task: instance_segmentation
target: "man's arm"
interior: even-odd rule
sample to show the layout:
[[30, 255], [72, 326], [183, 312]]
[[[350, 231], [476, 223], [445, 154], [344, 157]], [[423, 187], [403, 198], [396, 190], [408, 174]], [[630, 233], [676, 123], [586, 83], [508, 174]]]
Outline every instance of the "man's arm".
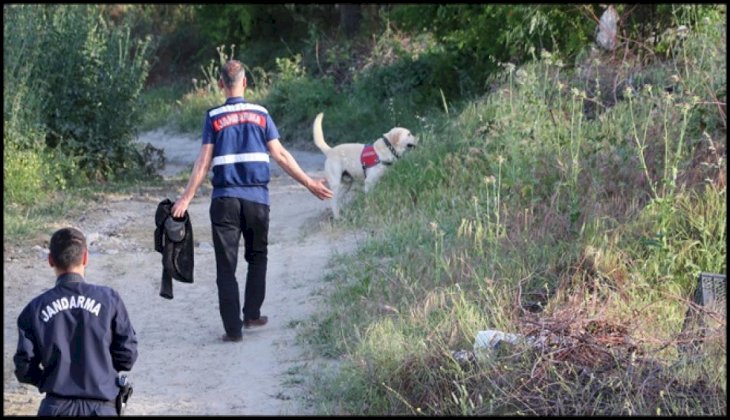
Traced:
[[303, 185], [313, 194], [320, 199], [327, 199], [332, 198], [333, 194], [331, 190], [327, 187], [324, 179], [315, 180], [308, 176], [300, 167], [294, 158], [284, 147], [277, 138], [267, 142], [268, 149], [272, 157], [288, 175]]
[[197, 190], [208, 174], [212, 160], [213, 150], [213, 144], [203, 144], [201, 148], [193, 168], [191, 176], [183, 193], [174, 204], [171, 210], [173, 217], [178, 218], [182, 218]]
[[38, 386], [44, 371], [40, 367], [41, 362], [40, 357], [35, 347], [35, 339], [32, 331], [28, 309], [26, 308], [21, 314], [18, 319], [18, 323], [19, 337], [17, 350], [14, 356], [15, 371], [15, 375], [19, 382]]
[[118, 371], [130, 371], [136, 360], [138, 355], [137, 346], [138, 342], [135, 331], [130, 320], [125, 306], [120, 296], [115, 292], [117, 298], [116, 309], [116, 313], [112, 321], [112, 342], [110, 348], [113, 366]]

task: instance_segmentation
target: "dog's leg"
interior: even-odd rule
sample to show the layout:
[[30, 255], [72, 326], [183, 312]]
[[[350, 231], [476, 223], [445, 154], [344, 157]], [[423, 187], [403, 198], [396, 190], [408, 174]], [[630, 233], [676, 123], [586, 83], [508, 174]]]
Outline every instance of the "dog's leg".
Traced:
[[385, 171], [379, 164], [378, 166], [368, 169], [367, 175], [365, 179], [364, 186], [364, 192], [367, 193], [370, 191], [382, 176]]
[[341, 187], [341, 183], [339, 179], [333, 179], [329, 181], [330, 187], [333, 193], [333, 197], [330, 200], [330, 207], [333, 214], [333, 219], [338, 219], [339, 217], [338, 201], [342, 191]]
[[331, 210], [333, 214], [333, 218], [336, 220], [337, 219], [339, 219], [339, 213], [337, 200], [337, 196], [334, 196], [331, 200]]
[[363, 186], [363, 190], [366, 194], [367, 193], [372, 189], [374, 185], [374, 181], [370, 177], [366, 178], [364, 183]]

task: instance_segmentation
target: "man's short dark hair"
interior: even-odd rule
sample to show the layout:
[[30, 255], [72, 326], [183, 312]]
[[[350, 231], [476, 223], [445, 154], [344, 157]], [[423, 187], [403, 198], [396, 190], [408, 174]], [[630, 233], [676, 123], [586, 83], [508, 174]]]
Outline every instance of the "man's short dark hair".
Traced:
[[230, 89], [237, 83], [244, 79], [245, 79], [245, 69], [243, 65], [240, 61], [236, 60], [228, 60], [221, 68], [220, 73], [220, 77], [226, 87]]
[[63, 228], [57, 231], [52, 235], [49, 246], [50, 254], [53, 259], [55, 266], [61, 269], [65, 269], [82, 264], [84, 253], [87, 248], [86, 239], [82, 232], [77, 229], [68, 227], [70, 228]]

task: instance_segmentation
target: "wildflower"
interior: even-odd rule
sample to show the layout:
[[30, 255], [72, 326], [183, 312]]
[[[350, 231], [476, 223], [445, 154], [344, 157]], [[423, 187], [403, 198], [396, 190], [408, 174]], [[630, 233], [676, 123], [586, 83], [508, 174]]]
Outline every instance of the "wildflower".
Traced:
[[505, 63], [504, 66], [508, 71], [508, 72], [512, 73], [515, 70], [516, 66], [512, 63]]
[[502, 155], [498, 155], [497, 159], [499, 164], [501, 164], [506, 160]]
[[430, 230], [434, 232], [436, 232], [437, 231], [439, 227], [437, 223], [432, 221], [429, 224]]
[[709, 144], [708, 149], [714, 153], [716, 153], [716, 149], [714, 145], [713, 141], [710, 135], [705, 131], [703, 131], [702, 136], [705, 140], [706, 139]]
[[484, 177], [484, 182], [487, 186], [496, 182], [496, 178], [492, 175]]
[[676, 31], [679, 38], [682, 39], [686, 37], [689, 31], [689, 29], [684, 25], [680, 25], [677, 29]]
[[580, 95], [580, 90], [575, 87], [574, 86], [571, 90], [572, 95], [575, 97]]
[[627, 86], [624, 90], [624, 95], [628, 98], [632, 98], [633, 96], [633, 89], [629, 86]]
[[651, 84], [647, 84], [642, 87], [642, 88], [645, 94], [651, 95], [652, 91], [652, 86]]
[[679, 75], [675, 74], [676, 75], [672, 75], [671, 78], [672, 82], [677, 83], [679, 83], [681, 79]]
[[552, 54], [548, 51], [544, 49], [542, 49], [540, 54], [542, 59], [547, 59], [545, 60], [552, 58]]
[[559, 68], [565, 67], [564, 66], [563, 60], [559, 59], [553, 64]]
[[522, 69], [520, 69], [515, 74], [517, 83], [523, 85], [527, 82], [528, 75], [526, 71]]

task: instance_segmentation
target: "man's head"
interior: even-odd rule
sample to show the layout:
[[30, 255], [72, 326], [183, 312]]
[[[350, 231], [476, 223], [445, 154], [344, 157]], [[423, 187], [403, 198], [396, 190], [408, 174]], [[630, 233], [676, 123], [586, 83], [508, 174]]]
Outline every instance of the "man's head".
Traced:
[[49, 246], [50, 253], [49, 256], [49, 264], [59, 272], [65, 272], [84, 267], [87, 263], [88, 259], [87, 245], [85, 237], [82, 232], [74, 228], [62, 228], [54, 233], [51, 238]]
[[245, 68], [241, 62], [237, 60], [229, 60], [220, 68], [220, 77], [221, 87], [230, 90], [232, 90], [240, 86], [243, 81], [242, 85], [245, 89], [246, 85]]

